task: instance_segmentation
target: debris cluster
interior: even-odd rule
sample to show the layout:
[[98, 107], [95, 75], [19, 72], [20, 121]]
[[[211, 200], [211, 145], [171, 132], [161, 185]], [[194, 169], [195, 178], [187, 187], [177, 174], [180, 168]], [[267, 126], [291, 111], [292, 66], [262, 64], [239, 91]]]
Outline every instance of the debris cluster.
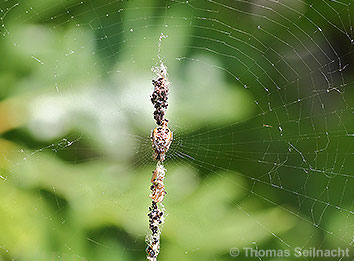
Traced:
[[151, 261], [156, 261], [158, 255], [160, 250], [160, 243], [161, 227], [164, 222], [164, 208], [162, 204], [164, 197], [167, 193], [164, 184], [165, 173], [166, 171], [163, 165], [165, 158], [165, 156], [173, 140], [173, 134], [167, 125], [168, 121], [165, 117], [166, 110], [168, 106], [169, 82], [167, 79], [167, 73], [166, 68], [161, 61], [160, 67], [156, 68], [155, 71], [157, 75], [156, 79], [152, 80], [154, 90], [151, 96], [151, 101], [155, 109], [153, 114], [155, 121], [158, 126], [151, 132], [152, 147], [154, 151], [153, 159], [157, 161], [157, 165], [154, 171], [151, 179], [150, 196], [152, 200], [152, 205], [150, 206], [148, 215], [149, 219], [149, 228], [151, 233], [147, 238], [148, 246], [146, 250], [147, 254], [147, 259]]
[[169, 83], [166, 77], [164, 67], [161, 68], [164, 68], [160, 70], [158, 78], [156, 80], [152, 80], [152, 82], [154, 86], [154, 90], [151, 96], [151, 101], [153, 104], [155, 109], [154, 114], [154, 118], [156, 122], [157, 125], [162, 125], [163, 120], [165, 115], [165, 112], [168, 106]]
[[164, 211], [159, 209], [156, 202], [153, 201], [151, 207], [149, 207], [149, 215], [148, 213], [149, 221], [149, 229], [151, 230], [151, 234], [148, 239], [149, 243], [149, 244], [146, 250], [147, 254], [147, 259], [150, 260], [156, 260], [158, 253], [159, 255], [160, 245], [160, 233], [161, 235], [160, 225], [162, 225], [164, 221]]

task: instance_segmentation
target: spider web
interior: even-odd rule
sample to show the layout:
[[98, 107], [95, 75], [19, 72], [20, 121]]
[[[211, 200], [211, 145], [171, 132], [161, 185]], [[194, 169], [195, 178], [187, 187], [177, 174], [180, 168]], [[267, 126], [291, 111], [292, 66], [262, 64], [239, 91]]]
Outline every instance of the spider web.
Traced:
[[[148, 98], [152, 91], [152, 66], [158, 64], [157, 47], [161, 32], [168, 37], [162, 41], [161, 54], [168, 68], [171, 90], [167, 115], [175, 135], [167, 159], [167, 189], [166, 206], [168, 215], [163, 232], [161, 260], [231, 260], [229, 248], [238, 248], [251, 247], [255, 249], [315, 249], [354, 248], [353, 201], [354, 136], [352, 74], [353, 52], [353, 9], [350, 1], [321, 0], [315, 1], [286, 0], [128, 1], [13, 1], [0, 1], [1, 43], [3, 82], [10, 85], [1, 90], [2, 104], [9, 116], [4, 121], [1, 157], [2, 199], [4, 218], [0, 253], [4, 259], [23, 260], [73, 259], [84, 260], [144, 260], [149, 181], [153, 165], [149, 131], [153, 128], [152, 107]], [[15, 80], [8, 80], [11, 75], [21, 75]], [[318, 259], [313, 257], [300, 257], [305, 260]], [[14, 212], [20, 206], [25, 206], [23, 210]], [[256, 259], [271, 260], [265, 256]], [[339, 257], [328, 260], [343, 260]]]

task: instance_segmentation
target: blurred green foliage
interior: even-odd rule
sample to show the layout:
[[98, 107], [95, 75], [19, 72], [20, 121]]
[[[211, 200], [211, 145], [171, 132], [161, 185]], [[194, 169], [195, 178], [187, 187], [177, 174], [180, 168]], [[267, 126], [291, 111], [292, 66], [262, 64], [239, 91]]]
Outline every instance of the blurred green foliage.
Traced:
[[[162, 52], [172, 85], [167, 115], [176, 134], [166, 166], [167, 170], [166, 186], [168, 193], [164, 203], [168, 214], [162, 236], [161, 260], [232, 260], [228, 249], [253, 246], [262, 248], [285, 249], [299, 246], [348, 247], [353, 235], [352, 200], [353, 148], [344, 132], [353, 128], [352, 116], [353, 92], [348, 91], [340, 97], [350, 105], [333, 95], [313, 97], [309, 82], [319, 80], [318, 69], [311, 69], [301, 77], [286, 69], [302, 70], [301, 60], [314, 61], [306, 52], [327, 48], [324, 39], [310, 31], [311, 22], [321, 25], [328, 35], [343, 43], [347, 40], [337, 35], [340, 30], [328, 23], [334, 14], [324, 1], [318, 1], [316, 7], [327, 23], [307, 3], [284, 1], [284, 6], [268, 3], [277, 13], [240, 2], [188, 1], [184, 3], [172, 1], [10, 1], [0, 2], [2, 35], [0, 43], [0, 131], [2, 135], [0, 142], [0, 260], [144, 260], [150, 175], [154, 168], [148, 133], [154, 127], [150, 102], [152, 67], [158, 63], [157, 52], [158, 37], [162, 32], [169, 37], [162, 42]], [[280, 41], [289, 29], [297, 39], [299, 57], [294, 57]], [[346, 59], [348, 44], [343, 44], [337, 55]], [[343, 8], [337, 17], [344, 18], [351, 10]], [[318, 108], [321, 97], [326, 105], [322, 110]], [[343, 27], [350, 27], [350, 21], [342, 19]], [[259, 83], [263, 83], [272, 91], [267, 93]], [[269, 48], [263, 53], [257, 50], [265, 46]], [[344, 81], [351, 84], [349, 72]], [[298, 19], [298, 12], [309, 19]], [[273, 67], [279, 69], [284, 77], [279, 76]], [[278, 83], [279, 92], [269, 79]], [[275, 67], [268, 63], [279, 60]], [[300, 96], [304, 101], [294, 103]], [[327, 145], [328, 136], [333, 142]], [[318, 53], [318, 60], [325, 58]]]

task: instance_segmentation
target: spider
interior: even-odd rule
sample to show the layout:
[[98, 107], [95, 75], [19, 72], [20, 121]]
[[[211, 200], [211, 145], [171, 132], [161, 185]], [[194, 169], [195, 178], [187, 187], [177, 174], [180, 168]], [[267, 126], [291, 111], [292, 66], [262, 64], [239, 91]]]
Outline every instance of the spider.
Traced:
[[168, 150], [171, 143], [173, 139], [173, 135], [167, 125], [168, 121], [169, 120], [165, 119], [162, 122], [161, 126], [156, 127], [152, 132], [151, 134], [152, 146], [155, 152], [154, 157], [155, 160], [163, 162], [165, 159], [165, 154]]

